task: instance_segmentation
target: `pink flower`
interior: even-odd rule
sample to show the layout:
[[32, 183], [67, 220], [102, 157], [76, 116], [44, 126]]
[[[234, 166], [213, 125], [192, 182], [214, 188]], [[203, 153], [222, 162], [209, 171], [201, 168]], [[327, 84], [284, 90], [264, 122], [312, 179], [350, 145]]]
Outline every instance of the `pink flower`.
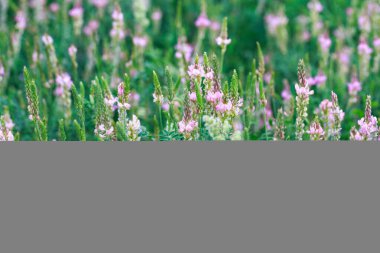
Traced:
[[358, 121], [358, 123], [360, 127], [359, 131], [361, 135], [365, 136], [369, 136], [368, 137], [372, 135], [378, 131], [377, 122], [378, 124], [377, 118], [373, 116], [372, 115], [368, 121], [363, 118], [362, 119]]
[[206, 13], [204, 12], [202, 12], [195, 22], [196, 27], [200, 28], [202, 29], [207, 28], [211, 25], [211, 21], [208, 18]]
[[371, 21], [369, 17], [364, 15], [358, 18], [358, 22], [360, 30], [366, 31], [370, 31], [371, 29]]
[[329, 34], [324, 34], [318, 37], [320, 38], [318, 39], [319, 43], [320, 46], [322, 51], [326, 53], [327, 52], [328, 52], [331, 46], [332, 42], [328, 35]]
[[210, 70], [210, 71], [206, 73], [204, 77], [208, 80], [212, 81], [214, 78], [214, 74], [213, 70]]
[[196, 92], [192, 92], [190, 93], [189, 94], [189, 99], [194, 102], [198, 101], [197, 100]]
[[83, 15], [84, 10], [83, 10], [82, 6], [78, 5], [77, 4], [74, 8], [69, 11], [69, 15], [72, 17], [78, 19], [76, 18], [81, 18]]
[[205, 73], [203, 66], [202, 66], [199, 64], [193, 64], [188, 67], [188, 75], [192, 78], [200, 78], [204, 77]]
[[106, 7], [108, 3], [108, 0], [91, 0], [91, 3], [99, 9], [102, 9]]
[[24, 30], [26, 28], [27, 24], [27, 20], [25, 15], [23, 11], [18, 11], [15, 17], [16, 24], [16, 28], [19, 30]]
[[193, 48], [190, 44], [183, 42], [180, 40], [179, 40], [175, 48], [176, 49], [176, 53], [175, 54], [176, 58], [181, 59], [183, 56], [188, 63], [191, 59], [192, 54], [194, 49]]
[[376, 49], [380, 49], [380, 38], [375, 38], [373, 42], [373, 44]]
[[179, 132], [182, 133], [192, 133], [198, 126], [198, 122], [197, 122], [193, 120], [189, 120], [187, 123], [184, 118], [183, 120], [178, 123], [179, 128]]
[[155, 10], [152, 14], [152, 20], [156, 21], [160, 21], [162, 18], [162, 14], [161, 10]]
[[71, 45], [68, 50], [69, 55], [72, 57], [74, 57], [75, 56], [77, 52], [77, 48], [73, 45]]
[[362, 90], [362, 86], [360, 82], [357, 80], [352, 80], [348, 85], [348, 90], [350, 94], [356, 94]]
[[[128, 110], [130, 110], [131, 106], [129, 103], [122, 103], [118, 102], [117, 104], [117, 108]], [[115, 105], [114, 107], [116, 108]]]
[[104, 98], [104, 100], [105, 104], [111, 108], [112, 110], [116, 110], [117, 108], [117, 106], [116, 106], [118, 103], [118, 98], [110, 96], [111, 97], [108, 97]]
[[231, 39], [223, 39], [223, 38], [219, 36], [219, 37], [216, 38], [216, 42], [218, 46], [224, 47], [230, 44], [231, 43]]
[[319, 123], [315, 122], [313, 122], [310, 126], [310, 128], [308, 132], [306, 132], [310, 135], [313, 140], [320, 140], [323, 135], [324, 137], [325, 133], [325, 132]]
[[115, 8], [112, 13], [112, 19], [115, 21], [123, 22], [124, 20], [124, 16], [122, 12], [119, 10], [121, 9]]
[[49, 6], [50, 11], [54, 13], [58, 12], [60, 7], [58, 3], [54, 2], [55, 3], [51, 3]]
[[129, 95], [129, 97], [128, 101], [133, 105], [137, 105], [139, 103], [140, 99], [140, 95], [136, 92], [132, 91]]
[[90, 20], [88, 24], [84, 27], [84, 33], [88, 36], [92, 35], [99, 27], [99, 22], [96, 20]]
[[169, 111], [170, 107], [170, 106], [168, 102], [164, 102], [162, 105], [162, 109], [167, 112]]
[[280, 26], [284, 26], [288, 24], [288, 18], [284, 15], [268, 14], [265, 18], [266, 23], [268, 26], [268, 30], [270, 34], [275, 34]]
[[373, 51], [372, 48], [370, 48], [368, 44], [363, 40], [359, 43], [358, 47], [358, 51], [360, 55], [369, 56], [371, 55]]
[[5, 75], [5, 71], [4, 67], [0, 61], [0, 82], [1, 80]]
[[58, 97], [62, 96], [64, 92], [64, 87], [62, 86], [57, 86], [54, 92], [54, 94]]
[[144, 37], [135, 36], [134, 38], [133, 36], [133, 44], [138, 47], [143, 48], [145, 48], [147, 46], [148, 42], [148, 38], [144, 36]]
[[64, 73], [56, 76], [56, 82], [57, 86], [61, 87], [66, 88], [69, 90], [70, 90], [73, 84], [73, 83], [69, 74], [68, 73]]
[[285, 89], [284, 88], [281, 94], [282, 97], [284, 101], [289, 101], [292, 97], [292, 95], [290, 91], [291, 90]]
[[332, 106], [332, 102], [327, 99], [323, 100], [320, 104], [319, 107], [322, 112], [328, 113], [330, 109], [331, 109], [333, 105]]
[[42, 42], [43, 42], [45, 46], [51, 46], [53, 44], [53, 40], [52, 37], [47, 34], [46, 34], [42, 36]]
[[297, 95], [301, 97], [306, 99], [307, 98], [311, 95], [315, 94], [314, 93], [314, 91], [310, 90], [308, 86], [304, 87], [300, 86], [297, 84], [295, 86]]
[[208, 91], [206, 96], [206, 100], [210, 103], [219, 103], [217, 102], [221, 101], [222, 97], [223, 97], [223, 93], [222, 93], [219, 91], [214, 92], [210, 91]]
[[219, 22], [215, 21], [211, 21], [210, 28], [212, 30], [216, 32], [220, 30], [221, 26]]
[[319, 13], [323, 11], [323, 6], [319, 1], [315, 0], [314, 0], [310, 2], [309, 2], [307, 6], [308, 6], [309, 10], [312, 11]]

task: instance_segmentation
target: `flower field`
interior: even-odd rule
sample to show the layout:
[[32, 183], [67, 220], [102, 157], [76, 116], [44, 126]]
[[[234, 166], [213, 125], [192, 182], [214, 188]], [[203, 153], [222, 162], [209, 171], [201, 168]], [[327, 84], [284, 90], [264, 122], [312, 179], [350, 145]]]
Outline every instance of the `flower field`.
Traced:
[[286, 140], [309, 141], [380, 141], [380, 3], [375, 0], [309, 0], [288, 0], [280, 1], [258, 0], [129, 0], [123, 1], [113, 0], [0, 0], [0, 141], [196, 141], [253, 140], [281, 141]]

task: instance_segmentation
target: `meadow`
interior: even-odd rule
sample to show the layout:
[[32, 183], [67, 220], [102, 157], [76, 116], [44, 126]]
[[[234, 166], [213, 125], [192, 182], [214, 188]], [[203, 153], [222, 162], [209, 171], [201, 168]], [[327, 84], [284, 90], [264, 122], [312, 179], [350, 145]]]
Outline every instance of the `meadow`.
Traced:
[[379, 117], [380, 110], [380, 1], [372, 0], [309, 0], [286, 0], [280, 1], [258, 0], [82, 0], [0, 0], [0, 141], [7, 141], [256, 141], [378, 141], [380, 137]]

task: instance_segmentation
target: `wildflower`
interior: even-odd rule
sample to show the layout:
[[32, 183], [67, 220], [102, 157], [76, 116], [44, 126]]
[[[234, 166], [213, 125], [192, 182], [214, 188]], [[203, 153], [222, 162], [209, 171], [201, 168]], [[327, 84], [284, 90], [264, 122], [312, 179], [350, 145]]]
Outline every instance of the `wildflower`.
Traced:
[[74, 22], [74, 31], [76, 35], [79, 35], [83, 24], [83, 14], [84, 10], [80, 4], [76, 4], [69, 12], [69, 16], [70, 16], [73, 18]]
[[113, 23], [112, 24], [112, 29], [110, 33], [111, 37], [117, 40], [121, 40], [125, 38], [126, 34], [124, 30], [124, 16], [120, 9], [121, 8], [117, 6], [113, 11], [112, 14]]
[[205, 76], [205, 71], [202, 65], [200, 64], [193, 64], [188, 67], [188, 72], [187, 72], [190, 77], [191, 78], [195, 79], [199, 79]]
[[320, 124], [318, 119], [316, 119], [310, 126], [309, 130], [306, 132], [310, 135], [310, 139], [314, 141], [318, 141], [323, 140], [325, 133], [321, 125]]
[[208, 91], [206, 96], [206, 100], [210, 103], [214, 103], [212, 104], [218, 103], [222, 100], [223, 96], [223, 93], [219, 91], [213, 92], [215, 91]]
[[132, 106], [134, 106], [138, 105], [138, 104], [140, 100], [140, 95], [136, 92], [132, 91], [132, 93], [131, 91], [128, 97], [128, 100]]
[[309, 5], [307, 5], [310, 11], [313, 11], [317, 13], [321, 13], [323, 10], [324, 9], [322, 4], [318, 1], [316, 0], [312, 0], [312, 1], [307, 4]]
[[212, 31], [216, 32], [220, 30], [221, 28], [221, 26], [219, 22], [215, 21], [211, 21], [210, 28]]
[[117, 109], [118, 102], [118, 98], [116, 97], [111, 96], [113, 95], [108, 95], [108, 96], [104, 98], [104, 103], [114, 111]]
[[48, 47], [48, 46], [52, 46], [53, 44], [53, 38], [47, 34], [46, 34], [42, 36], [42, 41], [44, 44], [44, 45]]
[[284, 87], [281, 93], [281, 95], [284, 101], [289, 101], [292, 97], [291, 90], [290, 92], [290, 87], [288, 82], [285, 82], [284, 85]]
[[71, 45], [68, 50], [68, 52], [70, 56], [71, 57], [75, 57], [77, 52], [77, 48], [73, 45]]
[[160, 21], [162, 18], [162, 14], [161, 10], [156, 10], [152, 13], [152, 17], [151, 15], [152, 20], [156, 21]]
[[141, 126], [140, 121], [135, 114], [134, 116], [133, 114], [132, 119], [133, 120], [129, 120], [127, 124], [127, 133], [129, 140], [134, 141], [139, 141], [140, 139], [139, 135], [141, 131]]
[[365, 40], [361, 40], [361, 41], [358, 46], [358, 53], [363, 56], [370, 56], [372, 54], [373, 50], [370, 46], [369, 48], [369, 46]]
[[94, 133], [99, 136], [102, 140], [104, 140], [112, 138], [114, 132], [114, 128], [111, 126], [107, 128], [104, 124], [100, 124], [95, 128]]
[[26, 29], [27, 24], [27, 19], [25, 13], [22, 11], [18, 11], [15, 17], [16, 24], [16, 28], [21, 31]]
[[146, 47], [148, 43], [148, 38], [146, 37], [142, 37], [137, 36], [133, 37], [133, 44], [137, 47], [144, 48]]
[[330, 133], [328, 134], [336, 141], [340, 140], [341, 132], [341, 124], [344, 118], [345, 114], [340, 108], [338, 104], [338, 100], [337, 95], [333, 92], [331, 92], [332, 101], [332, 105], [330, 114], [329, 119], [330, 124], [329, 129]]
[[359, 130], [360, 135], [363, 137], [363, 140], [370, 141], [377, 140], [377, 135], [379, 130], [378, 127], [378, 121], [376, 117], [372, 116], [371, 97], [367, 96], [365, 113], [365, 117], [359, 120], [358, 123], [360, 127]]
[[58, 12], [60, 7], [58, 3], [54, 2], [50, 4], [49, 7], [50, 11], [54, 13]]
[[187, 140], [191, 139], [194, 134], [194, 132], [198, 127], [198, 122], [193, 118], [193, 114], [190, 103], [188, 94], [185, 96], [184, 105], [184, 114], [182, 120], [178, 123], [179, 133], [183, 134], [184, 136]]
[[367, 15], [362, 15], [360, 16], [359, 16], [358, 20], [359, 28], [360, 30], [366, 32], [370, 32], [371, 30], [371, 21], [369, 16]]
[[5, 69], [1, 61], [0, 62], [0, 82], [4, 79], [5, 75]]
[[90, 20], [88, 24], [84, 27], [83, 32], [84, 30], [85, 35], [90, 36], [98, 30], [99, 26], [99, 22], [96, 20]]
[[307, 79], [308, 83], [311, 86], [315, 86], [313, 85], [317, 86], [325, 84], [327, 80], [327, 76], [325, 75], [321, 72], [319, 72], [318, 75], [313, 78], [314, 77], [311, 77]]
[[352, 104], [356, 103], [358, 100], [358, 93], [362, 90], [362, 86], [360, 82], [358, 81], [356, 77], [353, 76], [351, 81], [348, 85], [348, 90], [350, 98], [349, 99], [349, 103]]
[[77, 19], [81, 18], [83, 15], [84, 10], [83, 10], [82, 6], [78, 5], [74, 6], [69, 12], [69, 15], [74, 18]]
[[360, 79], [362, 79], [362, 80], [367, 78], [369, 74], [369, 68], [371, 57], [372, 52], [373, 54], [373, 49], [369, 47], [369, 46], [365, 40], [365, 39], [362, 38], [358, 46], [359, 61], [360, 67]]
[[184, 58], [186, 62], [190, 62], [192, 54], [194, 50], [193, 46], [185, 42], [184, 39], [179, 39], [177, 44], [175, 47], [176, 51], [175, 56], [176, 58], [180, 59]]
[[375, 38], [373, 42], [373, 44], [376, 49], [380, 49], [380, 38]]
[[91, 0], [91, 2], [95, 7], [99, 9], [103, 9], [107, 6], [108, 2], [108, 0]]
[[286, 26], [288, 23], [288, 18], [282, 13], [278, 14], [268, 14], [265, 18], [266, 23], [268, 27], [268, 30], [271, 35], [276, 35], [277, 31], [278, 33], [278, 28], [282, 26]]
[[231, 39], [223, 39], [223, 38], [219, 36], [219, 37], [216, 38], [216, 42], [218, 46], [222, 47], [226, 47], [227, 46], [231, 43]]
[[195, 22], [195, 26], [201, 29], [203, 29], [207, 28], [211, 25], [211, 21], [208, 18], [206, 12], [202, 12]]
[[314, 94], [314, 92], [309, 89], [309, 86], [306, 79], [306, 75], [305, 68], [303, 60], [302, 59], [299, 63], [298, 70], [298, 74], [299, 84], [296, 84], [295, 87], [297, 95], [296, 99], [297, 105], [297, 110], [296, 131], [296, 135], [298, 140], [303, 140], [303, 136], [305, 131], [305, 123], [304, 123], [308, 116], [307, 109], [308, 109], [309, 101], [309, 96]]
[[56, 79], [56, 84], [59, 86], [67, 88], [69, 90], [70, 90], [73, 84], [73, 83], [69, 74], [68, 73], [64, 73], [62, 74], [57, 76]]

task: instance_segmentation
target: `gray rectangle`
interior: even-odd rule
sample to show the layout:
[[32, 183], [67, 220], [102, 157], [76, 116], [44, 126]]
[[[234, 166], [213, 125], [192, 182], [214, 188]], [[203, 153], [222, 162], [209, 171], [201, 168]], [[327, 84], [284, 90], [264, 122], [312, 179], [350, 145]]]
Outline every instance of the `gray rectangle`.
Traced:
[[370, 143], [256, 143], [41, 143], [13, 143], [0, 145], [0, 253], [61, 253], [108, 252], [155, 253], [159, 252], [172, 253], [250, 252], [268, 253], [351, 252], [355, 253], [380, 252], [380, 221], [379, 216], [380, 172], [378, 163], [379, 145]]

